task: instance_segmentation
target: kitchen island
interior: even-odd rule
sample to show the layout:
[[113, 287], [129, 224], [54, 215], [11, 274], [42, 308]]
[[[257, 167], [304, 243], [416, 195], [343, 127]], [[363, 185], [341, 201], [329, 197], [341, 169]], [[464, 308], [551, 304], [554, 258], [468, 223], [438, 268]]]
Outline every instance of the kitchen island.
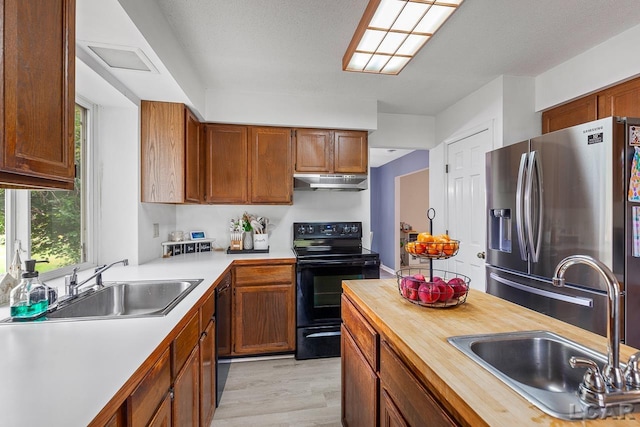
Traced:
[[[141, 318], [0, 324], [0, 365], [2, 369], [0, 376], [0, 426], [84, 426], [92, 424], [96, 417], [109, 419], [109, 412], [119, 406], [140, 380], [143, 368], [149, 369], [167, 343], [167, 337], [182, 325], [206, 295], [210, 294], [217, 281], [231, 266], [258, 262], [295, 263], [291, 249], [273, 250], [269, 253], [232, 255], [220, 252], [196, 253], [155, 260], [138, 266], [114, 267], [103, 274], [104, 281], [154, 280], [159, 279], [204, 279], [201, 283], [165, 316]], [[9, 316], [9, 307], [0, 307], [0, 320]], [[79, 274], [79, 281], [92, 273], [88, 271]]]
[[[403, 299], [398, 293], [396, 280], [351, 280], [343, 282], [343, 418], [361, 419], [368, 416], [375, 420], [379, 410], [380, 426], [411, 424], [411, 405], [406, 402], [418, 397], [413, 389], [427, 391], [429, 408], [424, 405], [412, 405], [429, 414], [434, 425], [502, 426], [581, 425], [615, 426], [640, 425], [640, 413], [627, 415], [622, 419], [609, 418], [604, 420], [566, 421], [549, 416], [523, 398], [500, 380], [466, 356], [446, 340], [452, 336], [534, 330], [549, 330], [604, 354], [608, 351], [606, 338], [495, 297], [472, 289], [465, 303], [457, 307], [445, 309], [428, 308], [415, 305]], [[408, 408], [406, 417], [393, 403], [393, 392], [386, 389], [383, 369], [408, 378], [405, 382], [389, 377], [387, 382], [400, 384], [398, 396], [405, 392], [407, 396], [397, 398], [396, 406]], [[624, 363], [637, 350], [621, 344], [621, 359]], [[395, 361], [404, 368], [396, 369], [391, 365]], [[373, 384], [373, 391], [367, 390]]]

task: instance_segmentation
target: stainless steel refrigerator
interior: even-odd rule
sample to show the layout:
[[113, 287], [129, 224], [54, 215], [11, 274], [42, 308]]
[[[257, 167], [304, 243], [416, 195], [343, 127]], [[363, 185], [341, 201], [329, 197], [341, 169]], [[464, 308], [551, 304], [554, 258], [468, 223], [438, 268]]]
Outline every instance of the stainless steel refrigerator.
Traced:
[[623, 337], [628, 345], [640, 347], [640, 228], [640, 202], [630, 201], [628, 195], [639, 132], [640, 120], [611, 117], [547, 134], [487, 153], [487, 292], [606, 336], [606, 320], [607, 298], [604, 283], [595, 271], [584, 265], [573, 266], [566, 274], [567, 287], [557, 288], [550, 283], [555, 267], [566, 256], [577, 254], [590, 255], [603, 262], [614, 272], [623, 292], [621, 312]]

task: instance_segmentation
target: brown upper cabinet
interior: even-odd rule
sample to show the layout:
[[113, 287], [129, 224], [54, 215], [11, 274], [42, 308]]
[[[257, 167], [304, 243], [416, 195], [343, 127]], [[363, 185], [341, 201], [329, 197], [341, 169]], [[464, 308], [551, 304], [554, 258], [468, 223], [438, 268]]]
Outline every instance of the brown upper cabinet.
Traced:
[[368, 133], [364, 131], [331, 130], [315, 129], [294, 129], [295, 138], [294, 149], [294, 167], [296, 173], [357, 173], [366, 174], [368, 167]]
[[141, 101], [141, 169], [142, 201], [164, 203], [198, 203], [202, 200], [204, 169], [202, 160], [201, 127], [199, 121], [184, 104], [152, 101]]
[[542, 132], [546, 133], [598, 119], [612, 116], [633, 117], [640, 117], [640, 77], [600, 91], [594, 94], [588, 95], [557, 107], [542, 112]]
[[206, 124], [205, 129], [206, 188], [204, 198], [206, 203], [249, 204], [291, 204], [292, 200], [291, 133], [289, 128], [247, 126], [215, 124]]
[[3, 147], [0, 159], [0, 186], [12, 188], [34, 188], [73, 189], [75, 173], [74, 136], [75, 82], [75, 0], [52, 0], [48, 1], [24, 0], [4, 0], [0, 5], [2, 9], [2, 35], [3, 50], [0, 71], [2, 78], [0, 93], [2, 111], [0, 129]]

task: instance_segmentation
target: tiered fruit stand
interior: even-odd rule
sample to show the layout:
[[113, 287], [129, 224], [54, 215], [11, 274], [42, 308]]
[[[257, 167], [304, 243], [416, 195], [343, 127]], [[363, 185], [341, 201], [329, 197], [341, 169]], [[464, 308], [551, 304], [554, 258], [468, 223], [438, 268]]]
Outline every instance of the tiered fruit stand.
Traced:
[[437, 308], [455, 307], [465, 302], [468, 294], [470, 278], [461, 274], [444, 270], [433, 270], [433, 260], [445, 260], [458, 254], [460, 242], [444, 236], [437, 238], [433, 237], [433, 220], [435, 216], [435, 210], [431, 207], [427, 212], [427, 217], [429, 221], [429, 233], [424, 233], [424, 239], [420, 239], [411, 245], [405, 245], [405, 250], [414, 256], [430, 260], [430, 265], [428, 269], [410, 267], [401, 269], [396, 272], [399, 293], [404, 299], [421, 306]]

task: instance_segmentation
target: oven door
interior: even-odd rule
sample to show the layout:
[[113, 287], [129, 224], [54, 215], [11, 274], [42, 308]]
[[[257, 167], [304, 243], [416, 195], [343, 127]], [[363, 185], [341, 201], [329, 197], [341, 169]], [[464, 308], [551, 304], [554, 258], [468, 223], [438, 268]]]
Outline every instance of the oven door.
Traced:
[[341, 319], [340, 304], [343, 280], [379, 278], [379, 261], [375, 259], [363, 259], [359, 260], [330, 260], [298, 261], [297, 266], [297, 327], [316, 326], [330, 324], [339, 324]]

